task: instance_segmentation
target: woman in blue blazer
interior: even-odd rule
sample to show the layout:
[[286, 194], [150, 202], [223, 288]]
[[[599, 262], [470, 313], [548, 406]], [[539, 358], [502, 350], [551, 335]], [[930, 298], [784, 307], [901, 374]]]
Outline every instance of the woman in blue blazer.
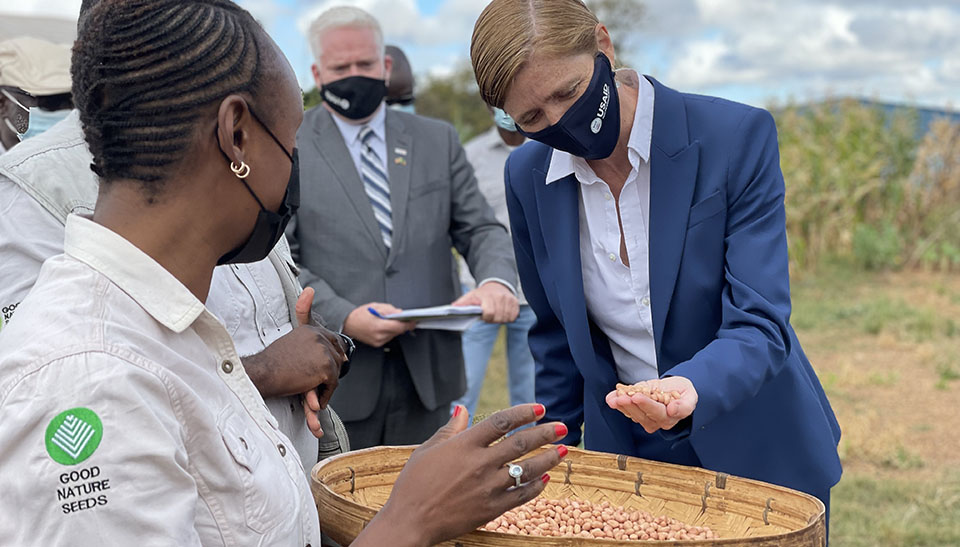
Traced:
[[[563, 442], [577, 445], [582, 434], [586, 448], [708, 468], [795, 488], [817, 496], [829, 507], [829, 491], [842, 475], [837, 446], [841, 433], [829, 402], [790, 325], [790, 299], [783, 182], [775, 124], [769, 112], [720, 99], [680, 93], [627, 69], [613, 72], [614, 50], [607, 30], [579, 0], [494, 0], [477, 20], [470, 53], [482, 96], [488, 104], [505, 110], [532, 141], [514, 152], [506, 165], [506, 190], [520, 279], [538, 319], [528, 339], [537, 363], [536, 398], [548, 408], [546, 419], [564, 421], [570, 432]], [[666, 407], [642, 396], [616, 396], [614, 385], [646, 380], [682, 394]]]

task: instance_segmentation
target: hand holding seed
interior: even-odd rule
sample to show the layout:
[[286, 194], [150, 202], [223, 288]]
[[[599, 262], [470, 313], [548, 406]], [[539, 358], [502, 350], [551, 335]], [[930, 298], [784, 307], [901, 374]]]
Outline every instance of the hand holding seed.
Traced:
[[679, 422], [692, 414], [698, 402], [698, 395], [690, 379], [676, 376], [652, 380], [632, 385], [617, 384], [616, 389], [606, 396], [606, 401], [609, 407], [619, 411], [632, 420], [641, 425], [649, 434], [661, 429], [670, 430]]

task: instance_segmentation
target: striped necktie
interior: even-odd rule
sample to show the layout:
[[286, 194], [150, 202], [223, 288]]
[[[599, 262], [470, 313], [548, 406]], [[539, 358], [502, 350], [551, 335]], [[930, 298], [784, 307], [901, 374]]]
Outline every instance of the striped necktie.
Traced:
[[371, 146], [375, 134], [369, 126], [364, 126], [358, 134], [362, 144], [361, 153], [361, 175], [366, 193], [371, 202], [374, 214], [380, 229], [383, 241], [388, 250], [392, 247], [392, 212], [390, 200], [390, 192], [388, 178], [382, 161]]

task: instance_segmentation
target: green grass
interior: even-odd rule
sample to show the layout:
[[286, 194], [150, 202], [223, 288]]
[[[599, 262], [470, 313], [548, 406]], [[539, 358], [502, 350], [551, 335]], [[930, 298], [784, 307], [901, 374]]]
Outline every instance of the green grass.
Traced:
[[872, 385], [883, 387], [889, 387], [897, 385], [900, 381], [900, 374], [896, 370], [883, 373], [873, 373], [868, 378], [868, 382]]
[[[801, 331], [830, 329], [875, 335], [888, 332], [915, 342], [929, 341], [942, 335], [951, 338], [960, 334], [960, 326], [955, 318], [944, 316], [935, 309], [914, 306], [900, 298], [892, 298], [879, 292], [874, 295], [869, 283], [864, 283], [865, 274], [843, 263], [833, 263], [817, 273], [815, 277], [808, 274], [793, 283], [793, 310], [791, 321], [794, 327]], [[942, 283], [931, 290], [943, 297], [948, 290]]]
[[901, 299], [892, 299], [885, 296], [866, 297], [854, 300], [839, 297], [834, 289], [821, 289], [811, 293], [809, 297], [795, 298], [792, 323], [798, 330], [805, 331], [828, 329], [847, 330], [877, 336], [884, 332], [889, 332], [916, 342], [929, 341], [941, 335], [952, 337], [957, 336], [958, 326], [954, 319], [941, 317], [935, 310], [928, 308], [919, 308], [909, 305]]
[[498, 410], [504, 409], [509, 406], [509, 391], [507, 387], [507, 375], [505, 353], [505, 331], [502, 329], [493, 350], [484, 385], [478, 398], [476, 415], [480, 417], [486, 416]]
[[953, 473], [939, 481], [919, 484], [897, 479], [880, 479], [863, 475], [846, 475], [832, 491], [830, 544], [835, 547], [889, 547], [960, 546], [960, 475]]
[[946, 357], [942, 362], [937, 365], [938, 381], [937, 379], [936, 385], [937, 389], [944, 390], [948, 390], [952, 381], [960, 380], [960, 371], [958, 371], [956, 358]]

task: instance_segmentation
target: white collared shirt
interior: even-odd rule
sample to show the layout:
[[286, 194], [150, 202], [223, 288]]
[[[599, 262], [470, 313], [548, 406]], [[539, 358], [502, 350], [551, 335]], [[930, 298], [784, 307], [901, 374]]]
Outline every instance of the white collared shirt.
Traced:
[[[46, 259], [64, 253], [64, 222], [48, 210], [32, 194], [0, 172], [0, 330], [11, 321], [20, 302], [35, 283], [42, 264]], [[261, 352], [272, 342], [293, 329], [282, 283], [271, 259], [253, 263], [215, 268], [206, 305], [208, 309], [224, 323], [231, 335], [241, 356], [245, 357]], [[74, 111], [70, 116], [43, 134], [17, 147], [18, 154], [32, 148], [29, 155], [13, 161], [9, 157], [0, 160], [3, 173], [30, 167], [33, 176], [55, 182], [52, 187], [57, 192], [45, 192], [46, 197], [71, 210], [92, 211], [97, 183], [89, 166], [93, 159], [84, 143], [78, 112]], [[299, 396], [267, 399], [267, 405], [278, 420], [282, 431], [292, 440], [308, 473], [317, 460], [318, 442], [307, 426]]]
[[358, 173], [361, 171], [361, 154], [363, 147], [360, 137], [360, 132], [364, 126], [370, 126], [375, 136], [369, 144], [383, 163], [384, 172], [388, 172], [386, 162], [387, 156], [385, 119], [386, 121], [386, 105], [382, 102], [368, 123], [364, 124], [349, 123], [335, 113], [330, 113], [344, 140]]
[[71, 215], [66, 222], [65, 253], [44, 263], [35, 287], [18, 308], [15, 319], [0, 332], [0, 468], [5, 469], [4, 495], [0, 497], [0, 545], [121, 545], [125, 544], [319, 546], [319, 523], [301, 462], [246, 374], [226, 328], [171, 274], [121, 236], [87, 219]]
[[633, 383], [658, 377], [649, 282], [649, 247], [650, 151], [652, 136], [654, 101], [654, 88], [648, 80], [631, 71], [624, 75], [640, 79], [636, 112], [628, 144], [629, 159], [632, 167], [620, 195], [620, 214], [630, 267], [624, 264], [620, 256], [621, 241], [616, 202], [607, 183], [600, 179], [586, 161], [562, 151], [554, 150], [546, 179], [547, 185], [574, 173], [580, 184], [580, 250], [584, 290], [588, 314], [609, 339], [619, 378], [623, 383]]

